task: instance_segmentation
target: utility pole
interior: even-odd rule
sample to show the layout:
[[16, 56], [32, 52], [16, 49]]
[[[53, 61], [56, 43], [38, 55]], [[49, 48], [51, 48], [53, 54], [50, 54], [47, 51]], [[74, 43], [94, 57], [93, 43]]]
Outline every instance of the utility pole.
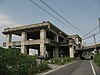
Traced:
[[95, 34], [93, 35], [95, 47], [94, 53], [95, 51], [97, 53], [96, 45], [96, 41]]
[[100, 31], [100, 18], [98, 18], [99, 24], [99, 33]]

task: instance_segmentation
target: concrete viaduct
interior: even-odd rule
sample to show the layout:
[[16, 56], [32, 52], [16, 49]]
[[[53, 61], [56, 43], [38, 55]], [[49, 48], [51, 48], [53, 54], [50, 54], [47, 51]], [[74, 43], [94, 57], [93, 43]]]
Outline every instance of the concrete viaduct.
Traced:
[[96, 49], [100, 54], [100, 42], [99, 44], [88, 46], [82, 48], [81, 51], [86, 52], [95, 51], [95, 47]]
[[[7, 28], [3, 30], [5, 31], [1, 32], [5, 35], [6, 35], [6, 42], [4, 43], [7, 49], [8, 48], [9, 48], [13, 46], [18, 47], [22, 48], [21, 49], [21, 53], [27, 54], [29, 53], [29, 49], [31, 48], [33, 49], [37, 49], [38, 51], [38, 55], [43, 58], [47, 58], [45, 57], [49, 58], [56, 57], [63, 55], [64, 56], [68, 56], [72, 58], [74, 57], [74, 54], [77, 47], [78, 49], [81, 47], [79, 47], [81, 44], [81, 39], [78, 35], [78, 39], [75, 35], [74, 39], [68, 35], [58, 28], [48, 21], [44, 22], [44, 21], [41, 23], [33, 24], [29, 25], [16, 27], [12, 28]], [[14, 35], [21, 36], [21, 41], [12, 41], [12, 34]]]

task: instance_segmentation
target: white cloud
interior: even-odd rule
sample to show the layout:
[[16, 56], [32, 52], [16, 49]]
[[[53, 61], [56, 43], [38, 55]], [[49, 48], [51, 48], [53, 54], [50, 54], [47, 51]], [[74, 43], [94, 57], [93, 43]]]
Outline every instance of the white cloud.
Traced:
[[11, 19], [12, 18], [8, 16], [3, 14], [0, 14], [0, 24], [4, 26], [9, 26], [20, 25], [16, 23]]
[[0, 35], [0, 46], [2, 46], [2, 44], [4, 41], [5, 40], [6, 40], [4, 35], [2, 33], [3, 29], [7, 28], [8, 27], [20, 26], [22, 24], [19, 24], [13, 21], [11, 17], [7, 15], [1, 14], [0, 15], [0, 32], [1, 30]]

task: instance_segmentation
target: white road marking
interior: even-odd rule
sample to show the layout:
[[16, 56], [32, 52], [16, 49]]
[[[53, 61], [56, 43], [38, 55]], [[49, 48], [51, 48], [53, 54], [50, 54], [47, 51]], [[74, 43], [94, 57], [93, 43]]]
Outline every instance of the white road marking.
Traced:
[[91, 59], [90, 62], [92, 69], [94, 75], [96, 75], [96, 73], [93, 66]]

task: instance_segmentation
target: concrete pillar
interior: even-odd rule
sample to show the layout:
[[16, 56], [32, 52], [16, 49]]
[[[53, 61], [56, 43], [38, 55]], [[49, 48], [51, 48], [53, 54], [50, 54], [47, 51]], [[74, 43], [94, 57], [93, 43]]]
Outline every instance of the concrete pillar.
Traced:
[[10, 45], [12, 38], [12, 34], [7, 34], [6, 37], [6, 48], [9, 48], [10, 46]]
[[41, 31], [40, 29], [40, 56], [45, 57], [46, 55], [46, 45], [44, 44], [46, 39], [46, 30], [42, 29]]
[[79, 44], [79, 41], [77, 37], [75, 41], [76, 41], [76, 44]]
[[100, 50], [98, 48], [97, 52], [100, 53]]
[[26, 32], [22, 32], [21, 35], [21, 53], [27, 54], [27, 48], [25, 44], [26, 44], [27, 38], [27, 33]]
[[58, 57], [59, 55], [58, 47], [56, 47], [55, 49], [54, 47], [53, 56], [54, 57]]
[[[55, 47], [53, 51], [53, 57], [58, 57], [59, 56], [58, 47]], [[54, 39], [57, 43], [59, 40], [59, 39], [57, 34], [54, 38]]]
[[66, 42], [66, 39], [64, 37], [64, 42]]
[[69, 46], [69, 53], [70, 51], [69, 55], [70, 53], [70, 58], [74, 58], [74, 46]]
[[58, 36], [57, 34], [54, 38], [54, 39], [57, 43], [59, 40], [58, 41]]

